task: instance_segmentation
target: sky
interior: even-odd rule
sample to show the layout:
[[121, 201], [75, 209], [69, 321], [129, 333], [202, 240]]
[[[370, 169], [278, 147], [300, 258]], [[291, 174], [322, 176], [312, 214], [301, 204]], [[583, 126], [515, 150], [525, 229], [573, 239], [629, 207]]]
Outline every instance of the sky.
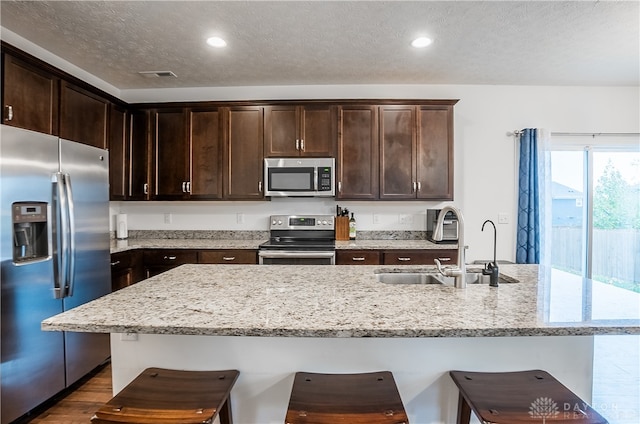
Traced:
[[[552, 154], [551, 169], [552, 175], [552, 180], [559, 183], [583, 192], [583, 165], [584, 151], [554, 151]], [[621, 174], [623, 179], [631, 185], [635, 185], [640, 184], [640, 152], [606, 152], [594, 151], [594, 183], [597, 184], [598, 178], [602, 175], [605, 168], [609, 161], [616, 167]]]

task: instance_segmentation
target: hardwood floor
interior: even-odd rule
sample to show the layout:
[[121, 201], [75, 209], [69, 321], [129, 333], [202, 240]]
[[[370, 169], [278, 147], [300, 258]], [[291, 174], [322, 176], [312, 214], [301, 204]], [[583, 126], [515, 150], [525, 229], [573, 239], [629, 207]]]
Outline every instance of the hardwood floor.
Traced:
[[112, 397], [111, 365], [108, 364], [94, 374], [84, 379], [68, 391], [34, 411], [30, 417], [24, 417], [12, 424], [86, 424], [90, 423], [90, 419], [95, 411]]

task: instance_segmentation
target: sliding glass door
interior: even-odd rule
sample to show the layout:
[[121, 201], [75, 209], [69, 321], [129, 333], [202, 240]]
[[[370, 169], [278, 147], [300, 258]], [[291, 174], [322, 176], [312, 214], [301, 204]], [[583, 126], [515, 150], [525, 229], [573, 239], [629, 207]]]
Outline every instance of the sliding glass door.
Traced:
[[552, 225], [550, 249], [553, 267], [581, 276], [640, 293], [640, 151], [632, 145], [626, 147], [603, 145], [578, 146], [574, 145], [556, 145], [551, 153], [551, 207]]

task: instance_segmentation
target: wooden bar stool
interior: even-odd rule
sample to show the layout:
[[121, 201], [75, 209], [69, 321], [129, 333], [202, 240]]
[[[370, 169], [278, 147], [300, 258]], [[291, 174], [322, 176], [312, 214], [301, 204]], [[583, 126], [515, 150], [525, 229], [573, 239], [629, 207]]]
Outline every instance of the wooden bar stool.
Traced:
[[353, 374], [325, 374], [300, 372], [296, 373], [285, 420], [285, 424], [335, 424], [339, 423], [358, 424], [408, 424], [409, 422], [392, 373], [386, 372], [380, 372]]
[[134, 423], [139, 424], [193, 424], [212, 423], [214, 418], [219, 415], [221, 424], [232, 424], [230, 392], [239, 374], [238, 370], [212, 371], [186, 371], [157, 368], [147, 368], [119, 393], [97, 411], [91, 420], [92, 424]]
[[472, 410], [482, 422], [500, 424], [530, 424], [534, 422], [586, 424], [607, 424], [607, 420], [600, 415], [576, 395], [547, 372], [541, 370], [489, 373], [481, 372], [450, 371], [450, 375], [459, 389], [459, 396], [457, 424], [469, 424]]

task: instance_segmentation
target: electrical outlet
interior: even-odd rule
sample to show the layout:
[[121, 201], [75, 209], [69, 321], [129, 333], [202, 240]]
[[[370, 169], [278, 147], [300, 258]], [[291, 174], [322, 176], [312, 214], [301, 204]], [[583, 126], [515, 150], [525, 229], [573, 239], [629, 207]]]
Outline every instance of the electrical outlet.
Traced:
[[123, 341], [137, 341], [138, 339], [138, 334], [136, 333], [121, 333], [120, 336], [120, 340]]
[[379, 224], [380, 222], [380, 215], [378, 214], [373, 214], [373, 224]]
[[164, 216], [164, 223], [167, 224], [171, 224], [172, 222], [172, 214], [170, 213], [165, 213]]
[[402, 224], [409, 224], [413, 223], [413, 216], [408, 214], [401, 214], [403, 215], [399, 215], [399, 223]]
[[499, 213], [498, 216], [498, 223], [501, 224], [508, 224], [509, 222], [509, 215], [506, 213]]
[[239, 224], [243, 224], [245, 222], [244, 215], [245, 214], [239, 213], [236, 216], [238, 225]]

